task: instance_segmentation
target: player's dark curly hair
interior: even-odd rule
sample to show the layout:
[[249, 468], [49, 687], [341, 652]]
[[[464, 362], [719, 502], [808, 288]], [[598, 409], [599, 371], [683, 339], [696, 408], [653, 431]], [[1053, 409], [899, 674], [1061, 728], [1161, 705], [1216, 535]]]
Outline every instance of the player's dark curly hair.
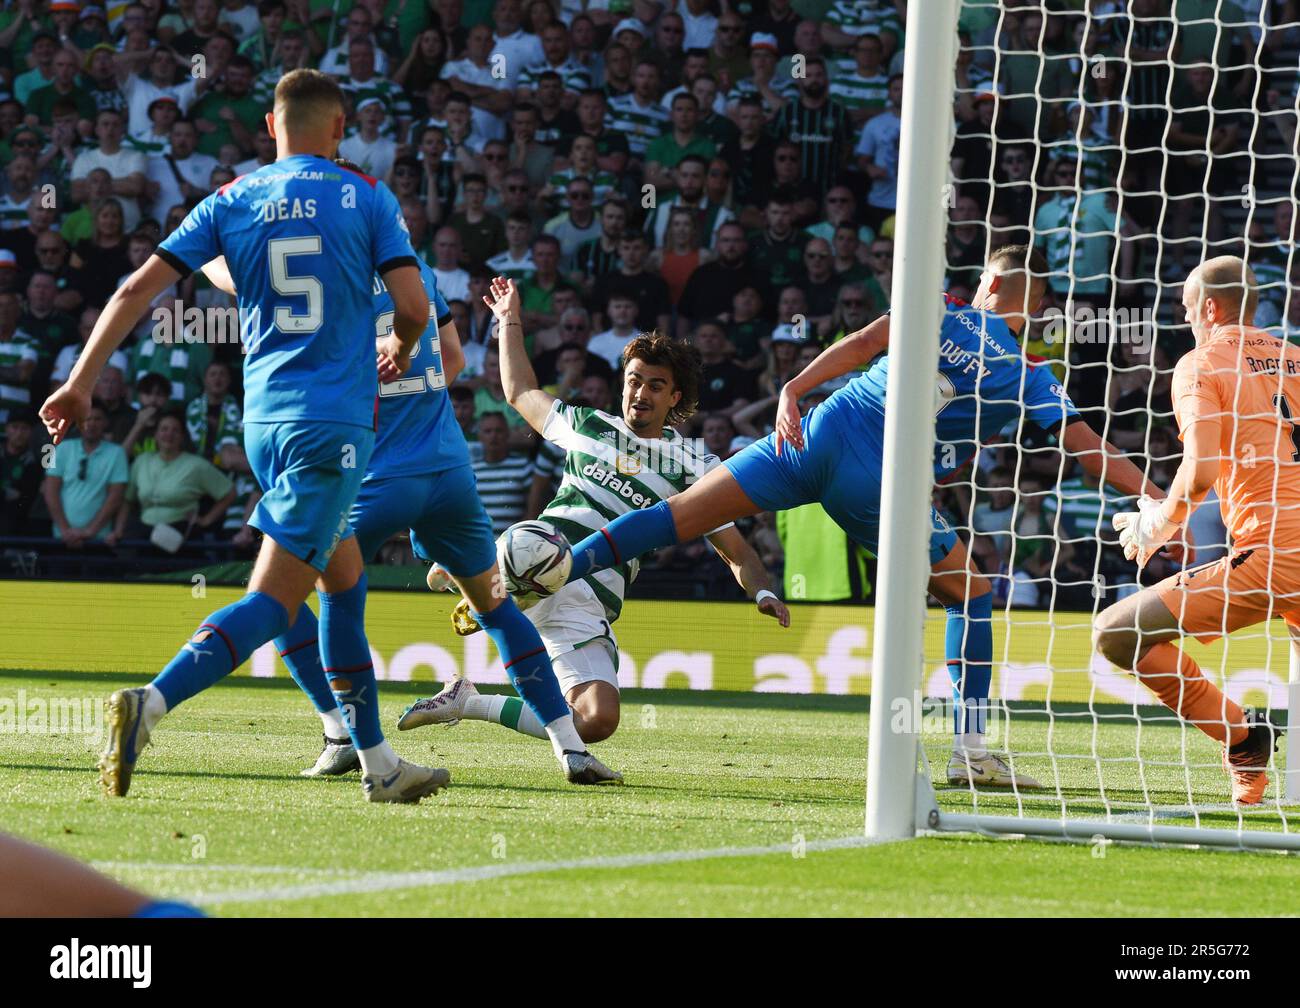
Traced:
[[697, 411], [702, 363], [699, 351], [691, 344], [655, 330], [639, 334], [625, 346], [622, 357], [623, 363], [636, 359], [652, 365], [667, 367], [672, 372], [674, 385], [681, 394], [680, 399], [667, 415], [668, 424], [677, 424], [689, 419]]

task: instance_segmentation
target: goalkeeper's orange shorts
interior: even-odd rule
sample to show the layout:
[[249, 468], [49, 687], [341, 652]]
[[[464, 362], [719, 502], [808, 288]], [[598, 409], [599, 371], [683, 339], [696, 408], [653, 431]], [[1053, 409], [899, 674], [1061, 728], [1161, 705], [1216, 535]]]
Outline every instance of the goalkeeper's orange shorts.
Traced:
[[1184, 570], [1158, 583], [1154, 588], [1163, 603], [1176, 618], [1184, 632], [1207, 644], [1240, 629], [1258, 624], [1273, 617], [1284, 617], [1288, 623], [1300, 631], [1300, 552], [1272, 550], [1266, 547], [1239, 549], [1216, 561]]

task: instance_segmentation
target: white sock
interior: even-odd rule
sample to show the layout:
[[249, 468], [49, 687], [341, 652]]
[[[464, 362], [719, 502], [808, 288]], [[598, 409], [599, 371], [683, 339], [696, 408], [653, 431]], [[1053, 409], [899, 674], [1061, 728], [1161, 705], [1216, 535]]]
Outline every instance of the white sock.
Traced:
[[363, 774], [367, 776], [382, 776], [390, 774], [397, 769], [399, 761], [398, 757], [388, 742], [385, 740], [370, 748], [357, 750], [362, 767]]
[[539, 739], [549, 739], [547, 730], [529, 707], [517, 698], [504, 695], [485, 695], [479, 694], [467, 698], [461, 718], [466, 719], [490, 721]]
[[954, 736], [954, 752], [960, 755], [965, 755], [971, 758], [977, 758], [987, 755], [986, 740], [984, 733], [976, 732], [970, 732]]
[[507, 697], [499, 694], [491, 695], [476, 694], [467, 698], [464, 704], [462, 719], [490, 721], [500, 723], [500, 713]]
[[550, 739], [556, 757], [561, 759], [565, 751], [585, 752], [587, 748], [577, 731], [571, 712], [556, 719], [545, 726], [545, 730]]
[[158, 723], [168, 710], [164, 696], [156, 687], [151, 685], [146, 688], [146, 696], [143, 706], [141, 717], [142, 726], [146, 732], [151, 734]]
[[349, 738], [349, 733], [341, 711], [336, 707], [330, 712], [318, 712], [323, 725], [323, 730], [326, 737], [332, 739], [343, 740]]

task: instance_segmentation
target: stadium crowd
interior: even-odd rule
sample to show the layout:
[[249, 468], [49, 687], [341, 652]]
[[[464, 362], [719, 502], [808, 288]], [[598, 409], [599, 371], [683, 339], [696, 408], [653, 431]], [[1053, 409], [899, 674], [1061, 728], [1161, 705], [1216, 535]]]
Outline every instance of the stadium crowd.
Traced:
[[[67, 375], [108, 296], [205, 195], [276, 157], [263, 117], [276, 81], [287, 69], [314, 65], [338, 77], [352, 106], [340, 153], [388, 183], [454, 314], [468, 365], [449, 390], [496, 528], [539, 512], [564, 465], [505, 402], [485, 289], [495, 274], [521, 283], [528, 347], [542, 385], [563, 399], [618, 411], [620, 350], [638, 330], [672, 330], [698, 347], [703, 366], [699, 411], [686, 429], [722, 458], [769, 432], [782, 385], [822, 349], [888, 310], [892, 282], [906, 0], [147, 0], [103, 6], [71, 0], [17, 0], [0, 11], [0, 496], [0, 535], [6, 548], [47, 557], [175, 555], [188, 563], [249, 555], [257, 537], [245, 521], [259, 494], [241, 446], [241, 351], [236, 328], [217, 326], [231, 302], [196, 275], [178, 284], [105, 371], [80, 437], [53, 451], [34, 412]], [[1277, 183], [1279, 148], [1294, 171], [1297, 0], [1085, 0], [964, 4], [956, 69], [946, 291], [969, 299], [989, 248], [1029, 240], [1047, 256], [1052, 289], [1025, 347], [1058, 371], [1085, 416], [1119, 446], [1151, 461], [1163, 486], [1179, 460], [1169, 401], [1169, 372], [1188, 339], [1169, 313], [1183, 276], [1208, 251], [1246, 254], [1264, 286], [1260, 321], [1300, 340], [1300, 298], [1285, 299], [1297, 232], [1293, 182]], [[1124, 505], [1064, 465], [1050, 434], [1017, 430], [935, 491], [939, 508], [972, 537], [976, 558], [1015, 605], [1083, 606], [1133, 574], [1113, 545], [1109, 517]], [[753, 520], [747, 533], [793, 599], [869, 598], [871, 563], [815, 505]], [[1133, 327], [1053, 330], [1052, 310], [1135, 310]], [[662, 552], [650, 566], [699, 582], [709, 547], [696, 542]], [[406, 547], [393, 542], [383, 555], [400, 562]]]

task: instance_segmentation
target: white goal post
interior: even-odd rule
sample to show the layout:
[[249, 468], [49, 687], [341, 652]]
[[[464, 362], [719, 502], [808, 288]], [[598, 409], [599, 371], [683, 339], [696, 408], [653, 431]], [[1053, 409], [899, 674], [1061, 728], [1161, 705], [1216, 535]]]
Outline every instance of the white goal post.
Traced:
[[[1085, 40], [1076, 66], [1078, 94], [1047, 91], [1053, 56], [1039, 42], [1037, 76], [1027, 90], [1001, 86], [1004, 55], [1021, 55], [1026, 28], [1006, 46], [1009, 17], [1043, 11], [1038, 3], [995, 5], [996, 26], [981, 37], [992, 73], [975, 86], [954, 76], [963, 0], [912, 0], [907, 15], [879, 556], [873, 647], [865, 832], [873, 840], [901, 839], [929, 830], [1095, 842], [1104, 840], [1300, 852], [1300, 800], [1300, 649], [1269, 623], [1241, 632], [1262, 679], [1233, 681], [1243, 660], [1236, 644], [1194, 653], [1208, 679], [1290, 729], [1269, 768], [1273, 782], [1262, 805], [1240, 809], [1218, 792], [1210, 742], [1165, 708], [1138, 681], [1107, 664], [1092, 648], [1089, 630], [1099, 610], [1134, 589], [1103, 563], [1109, 519], [1066, 534], [1062, 460], [1056, 484], [1048, 574], [995, 570], [1009, 588], [996, 600], [993, 701], [1004, 720], [1000, 746], [1026, 762], [1046, 783], [1040, 792], [942, 785], [943, 767], [931, 765], [945, 743], [923, 735], [915, 705], [939, 693], [943, 616], [925, 608], [933, 471], [926, 461], [935, 446], [935, 377], [939, 361], [940, 291], [956, 274], [945, 235], [962, 181], [950, 172], [955, 104], [989, 101], [998, 116], [1008, 101], [1028, 99], [1065, 127], [1047, 131], [1036, 117], [1031, 135], [988, 129], [992, 157], [974, 180], [984, 182], [982, 254], [1017, 224], [999, 219], [1000, 150], [1017, 147], [1030, 153], [1033, 208], [1054, 199], [1037, 181], [1049, 163], [1073, 165], [1076, 203], [1068, 207], [1057, 259], [1048, 255], [1053, 294], [1070, 315], [1080, 302], [1113, 320], [1125, 303], [1151, 297], [1143, 378], [1149, 384], [1139, 443], [1123, 449], [1160, 487], [1168, 487], [1168, 430], [1152, 435], [1157, 386], [1167, 378], [1187, 338], [1177, 300], [1190, 265], [1238, 248], [1253, 268], [1296, 235], [1272, 235], [1273, 214], [1297, 213], [1296, 90], [1260, 62], [1267, 19], [1285, 6], [1268, 0], [1246, 0], [1226, 22], [1218, 14], [1183, 23], [1134, 3], [1072, 3], [1084, 40], [1126, 12], [1129, 47], [1158, 45], [1162, 24], [1174, 24], [1167, 57], [1144, 60], [1154, 129], [1086, 139], [1090, 60]], [[1184, 191], [1146, 188], [1201, 151], [1178, 144], [1195, 114], [1216, 124], [1218, 90], [1203, 106], [1178, 94], [1174, 82], [1202, 63], [1212, 71], [1211, 88], [1235, 74], [1254, 83], [1234, 114], [1243, 126], [1234, 155], [1249, 167], [1232, 199], [1207, 181], [1218, 162], [1207, 127], [1202, 175]], [[1100, 396], [1083, 414], [1103, 438], [1110, 438], [1118, 394], [1133, 385], [1134, 358], [1109, 346], [1099, 356], [1077, 353], [1068, 316], [1057, 367], [1063, 384], [1093, 382]], [[1300, 288], [1299, 252], [1268, 276], [1282, 315], [1258, 322], [1300, 342]], [[1059, 573], [1063, 549], [1089, 538], [1091, 610], [1063, 602], [1078, 585]], [[990, 488], [979, 457], [958, 480], [968, 510], [949, 515], [965, 539], [976, 537], [976, 500]], [[1018, 462], [1010, 489], [1016, 497], [1006, 537], [1014, 554], [1027, 506]], [[1085, 225], [1075, 213], [1089, 183], [1112, 217], [1109, 223]], [[1086, 268], [1085, 242], [1104, 242], [1109, 264], [1100, 283]], [[1197, 34], [1214, 55], [1180, 64], [1178, 40]], [[1051, 244], [1033, 213], [1025, 230], [1033, 245]], [[1127, 86], [1133, 86], [1135, 65], [1113, 50], [1098, 61], [1121, 60]], [[1300, 51], [1300, 23], [1274, 35]], [[1015, 587], [1033, 588], [1039, 603], [1024, 607]], [[1016, 429], [1006, 450], [1019, 458], [1024, 430]], [[1142, 200], [1159, 209], [1147, 225], [1136, 209]], [[1190, 225], [1169, 224], [1180, 211], [1199, 215]], [[1256, 61], [1243, 66], [1225, 58], [1245, 51]], [[1145, 157], [1148, 176], [1134, 168]]]

